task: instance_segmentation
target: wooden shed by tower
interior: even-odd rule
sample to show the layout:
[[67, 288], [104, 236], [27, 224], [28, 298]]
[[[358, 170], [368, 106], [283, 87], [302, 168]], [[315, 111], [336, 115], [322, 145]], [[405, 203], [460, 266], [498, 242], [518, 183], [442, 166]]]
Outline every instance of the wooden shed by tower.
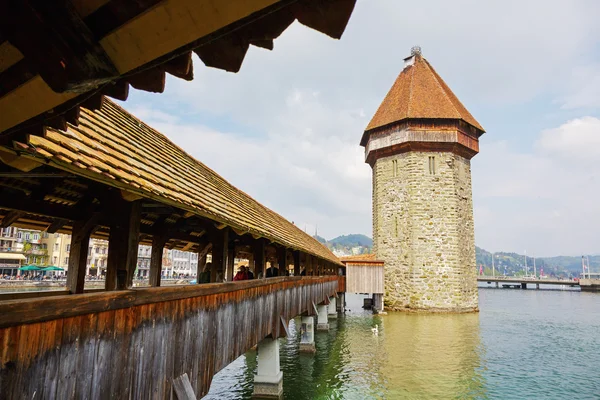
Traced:
[[470, 159], [479, 152], [478, 139], [485, 131], [423, 56], [419, 47], [413, 47], [410, 56], [404, 59], [404, 67], [364, 132], [361, 143], [365, 148], [365, 156], [373, 171], [373, 227], [374, 251], [377, 257], [385, 262], [385, 307], [393, 309], [439, 311], [476, 311], [478, 306], [476, 275]]

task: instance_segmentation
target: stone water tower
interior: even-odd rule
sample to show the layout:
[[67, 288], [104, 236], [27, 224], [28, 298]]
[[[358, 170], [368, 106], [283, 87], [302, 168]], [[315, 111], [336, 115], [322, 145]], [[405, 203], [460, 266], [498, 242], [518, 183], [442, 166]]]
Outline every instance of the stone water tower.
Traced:
[[405, 62], [403, 69], [364, 132], [361, 143], [365, 148], [366, 162], [371, 165], [373, 173], [373, 228], [374, 250], [377, 258], [385, 261], [385, 303], [387, 309], [461, 312], [478, 311], [478, 305], [470, 160], [478, 151], [478, 139], [485, 131], [462, 104], [421, 53], [420, 48], [414, 47]]

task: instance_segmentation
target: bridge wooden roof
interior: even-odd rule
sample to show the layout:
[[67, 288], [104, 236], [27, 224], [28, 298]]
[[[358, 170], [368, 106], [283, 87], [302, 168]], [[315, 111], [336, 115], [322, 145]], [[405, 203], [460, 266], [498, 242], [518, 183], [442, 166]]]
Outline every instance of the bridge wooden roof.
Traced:
[[[300, 250], [339, 265], [339, 261], [327, 248], [286, 219], [259, 203], [248, 195], [232, 185], [212, 170], [183, 151], [166, 137], [106, 98], [101, 108], [93, 112], [82, 107], [78, 126], [69, 124], [65, 131], [48, 128], [43, 136], [29, 135], [24, 143], [16, 142], [15, 146], [22, 159], [57, 169], [120, 189], [126, 198], [147, 198], [201, 217], [232, 228], [238, 235], [249, 234], [256, 238], [261, 237], [291, 249]], [[58, 191], [74, 192], [76, 183], [71, 180]], [[64, 204], [65, 200], [58, 199], [58, 204]], [[52, 196], [45, 195], [45, 199], [52, 200]], [[155, 221], [146, 221], [151, 226]]]
[[405, 67], [399, 75], [368, 125], [362, 138], [361, 145], [366, 146], [369, 132], [394, 123], [411, 119], [423, 119], [462, 120], [474, 127], [481, 134], [485, 133], [483, 128], [460, 101], [425, 58], [418, 54], [414, 56], [414, 63]]
[[238, 72], [250, 45], [272, 50], [274, 41], [294, 20], [335, 38], [340, 38], [351, 14], [356, 0], [72, 0], [56, 1], [34, 0], [0, 0], [0, 142], [9, 143], [20, 131], [28, 133], [45, 125], [64, 129], [66, 122], [77, 123], [80, 104], [92, 109], [100, 107], [102, 94], [121, 100], [127, 99], [129, 87], [152, 92], [163, 92], [166, 73], [188, 81], [193, 79], [192, 51], [196, 53], [205, 65], [233, 72]]

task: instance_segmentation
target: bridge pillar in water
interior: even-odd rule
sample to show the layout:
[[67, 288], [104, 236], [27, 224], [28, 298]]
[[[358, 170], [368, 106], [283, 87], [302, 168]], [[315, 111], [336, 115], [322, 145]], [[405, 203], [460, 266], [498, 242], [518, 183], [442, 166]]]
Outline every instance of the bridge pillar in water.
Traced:
[[521, 289], [527, 289], [527, 284], [526, 282], [522, 282], [521, 285]]
[[257, 373], [254, 378], [254, 385], [253, 398], [267, 398], [278, 399], [282, 398], [283, 390], [282, 382], [283, 378], [283, 374], [280, 368], [279, 343], [277, 339], [267, 338], [258, 343], [258, 352]]
[[384, 308], [383, 294], [379, 294], [375, 293], [373, 295], [372, 303], [372, 307], [375, 313], [376, 312], [382, 312]]
[[540, 284], [538, 283], [536, 283], [536, 289], [540, 289]]
[[310, 316], [301, 316], [301, 328], [300, 330], [301, 334], [301, 338], [299, 346], [299, 352], [308, 353], [315, 353], [316, 351], [315, 343], [314, 338], [314, 317]]
[[328, 307], [328, 317], [332, 319], [338, 318], [337, 317], [337, 301], [336, 297], [331, 297], [330, 299], [330, 303]]
[[338, 312], [344, 312], [345, 310], [345, 293], [338, 293], [338, 298], [336, 303], [336, 307]]
[[497, 288], [499, 288], [499, 282], [495, 282], [496, 289]]
[[328, 318], [328, 306], [323, 304], [317, 306], [318, 315], [317, 316], [317, 330], [320, 331], [328, 331], [329, 329]]

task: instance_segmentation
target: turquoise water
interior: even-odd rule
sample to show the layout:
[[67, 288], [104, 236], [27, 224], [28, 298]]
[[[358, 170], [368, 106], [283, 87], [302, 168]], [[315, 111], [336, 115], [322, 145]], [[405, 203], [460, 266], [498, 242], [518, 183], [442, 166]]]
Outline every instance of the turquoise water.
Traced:
[[[313, 355], [298, 354], [298, 335], [295, 323], [291, 323], [292, 337], [281, 340], [281, 365], [284, 375], [284, 399], [578, 399], [600, 399], [600, 294], [553, 290], [480, 289], [480, 313], [461, 315], [419, 315], [392, 313], [386, 316], [374, 316], [360, 308], [363, 296], [347, 296], [347, 313], [336, 320], [330, 320], [330, 332], [316, 334], [317, 353]], [[215, 377], [207, 399], [247, 399], [251, 397], [253, 376], [256, 369], [256, 353], [252, 351], [239, 358]], [[378, 324], [380, 335], [374, 336], [370, 328]]]

